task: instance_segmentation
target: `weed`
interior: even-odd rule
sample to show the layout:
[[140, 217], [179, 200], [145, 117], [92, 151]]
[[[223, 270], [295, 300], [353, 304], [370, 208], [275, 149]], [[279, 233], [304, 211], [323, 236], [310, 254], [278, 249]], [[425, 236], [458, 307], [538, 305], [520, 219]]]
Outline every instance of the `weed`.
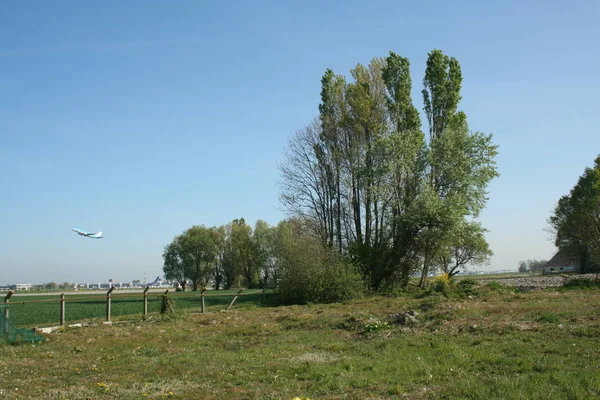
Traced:
[[365, 334], [376, 332], [388, 329], [390, 329], [394, 326], [389, 323], [390, 322], [378, 320], [374, 320], [363, 325], [362, 329], [362, 333]]
[[541, 313], [540, 314], [537, 319], [537, 322], [550, 323], [559, 323], [561, 320], [559, 316], [552, 312], [545, 311]]
[[562, 288], [565, 290], [581, 289], [586, 290], [600, 288], [600, 279], [593, 280], [579, 279], [574, 279], [568, 281], [563, 284]]

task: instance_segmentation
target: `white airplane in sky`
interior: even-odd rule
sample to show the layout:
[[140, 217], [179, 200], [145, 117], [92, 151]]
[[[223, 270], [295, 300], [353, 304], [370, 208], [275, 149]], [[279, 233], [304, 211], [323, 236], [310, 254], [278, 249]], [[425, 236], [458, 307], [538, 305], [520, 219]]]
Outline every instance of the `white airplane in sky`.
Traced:
[[71, 228], [72, 230], [82, 236], [85, 236], [90, 238], [97, 239], [103, 238], [102, 233], [102, 231], [95, 233], [93, 233], [87, 232], [77, 228]]

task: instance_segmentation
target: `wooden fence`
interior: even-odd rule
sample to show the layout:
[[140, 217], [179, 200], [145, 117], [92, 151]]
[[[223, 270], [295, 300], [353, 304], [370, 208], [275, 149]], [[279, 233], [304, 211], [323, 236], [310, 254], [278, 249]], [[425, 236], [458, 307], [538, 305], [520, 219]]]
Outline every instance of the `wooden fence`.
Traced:
[[[73, 301], [81, 301], [105, 299], [106, 303], [106, 309], [105, 318], [107, 322], [111, 321], [111, 310], [112, 300], [120, 297], [125, 298], [140, 297], [140, 310], [143, 316], [148, 316], [148, 305], [149, 287], [146, 287], [141, 293], [113, 293], [115, 288], [111, 287], [106, 293], [102, 295], [90, 294], [78, 296], [65, 296], [65, 293], [61, 293], [59, 299], [46, 299], [34, 300], [14, 301], [14, 304], [18, 304], [23, 305], [37, 303], [49, 303], [54, 302], [59, 303], [60, 309], [60, 316], [59, 325], [65, 325], [66, 315], [68, 308], [64, 304]], [[198, 295], [198, 292], [176, 292], [170, 294], [173, 298], [190, 297], [201, 297], [201, 313], [207, 312], [207, 308], [205, 304], [205, 297], [233, 297], [226, 309], [230, 311], [239, 296], [251, 295], [258, 293], [262, 293], [263, 300], [266, 294], [264, 289], [246, 292], [242, 288], [236, 293], [223, 293], [213, 292], [208, 295], [205, 287]], [[4, 315], [8, 320], [11, 301], [14, 291], [10, 290], [4, 298], [4, 303], [6, 306], [4, 309]], [[152, 293], [161, 296], [169, 296], [169, 288], [163, 293]]]

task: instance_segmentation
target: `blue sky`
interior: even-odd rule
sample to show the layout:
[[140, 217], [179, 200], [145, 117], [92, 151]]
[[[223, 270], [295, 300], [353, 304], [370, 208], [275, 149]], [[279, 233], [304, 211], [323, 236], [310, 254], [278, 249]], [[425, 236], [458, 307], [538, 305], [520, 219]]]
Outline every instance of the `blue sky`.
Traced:
[[[395, 51], [411, 61], [415, 105], [422, 110], [420, 92], [427, 52], [437, 47], [460, 61], [464, 79], [460, 109], [466, 112], [471, 129], [493, 134], [501, 150], [497, 160], [501, 177], [490, 184], [490, 203], [481, 217], [494, 255], [489, 269], [516, 269], [519, 259], [552, 257], [554, 248], [543, 228], [555, 202], [573, 186], [585, 167], [600, 153], [599, 74], [600, 3], [596, 1], [496, 1], [415, 2], [381, 1], [124, 1], [83, 2], [59, 1], [0, 2], [0, 272], [0, 283], [105, 280], [113, 276], [116, 280], [149, 279], [161, 273], [163, 246], [192, 224], [221, 225], [241, 216], [253, 224], [259, 217], [274, 225], [285, 215], [278, 209], [277, 166], [289, 137], [317, 114], [321, 76], [327, 67], [344, 74], [357, 64]], [[106, 238], [98, 241], [81, 238], [69, 230], [72, 226], [105, 231]]]

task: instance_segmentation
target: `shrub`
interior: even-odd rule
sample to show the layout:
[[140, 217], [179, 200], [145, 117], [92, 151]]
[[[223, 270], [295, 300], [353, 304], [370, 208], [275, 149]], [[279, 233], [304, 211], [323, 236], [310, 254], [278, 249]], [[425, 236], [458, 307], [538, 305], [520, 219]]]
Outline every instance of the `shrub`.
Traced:
[[372, 320], [365, 324], [362, 328], [362, 333], [365, 334], [376, 332], [383, 330], [389, 329], [393, 327], [390, 323], [386, 321], [376, 320]]
[[330, 263], [314, 261], [314, 263], [306, 264], [299, 264], [288, 267], [284, 272], [280, 283], [279, 292], [280, 303], [289, 304], [326, 303], [338, 302], [359, 297], [364, 294], [364, 283], [361, 276], [353, 266], [338, 260]]
[[566, 289], [586, 289], [599, 288], [600, 286], [600, 281], [598, 280], [575, 279], [573, 279], [564, 283], [563, 286]]
[[173, 313], [174, 311], [174, 300], [173, 296], [168, 293], [164, 293], [166, 294], [161, 295], [161, 308], [160, 313], [162, 314], [166, 314]]
[[365, 291], [365, 285], [361, 275], [354, 266], [335, 254], [330, 250], [320, 245], [318, 239], [306, 235], [302, 235], [287, 243], [279, 255], [282, 264], [282, 268], [279, 285], [279, 303], [288, 304], [329, 303], [343, 301], [362, 296]]
[[490, 289], [495, 290], [501, 290], [505, 288], [501, 285], [501, 284], [496, 281], [490, 281], [488, 285]]
[[432, 287], [433, 287], [433, 291], [445, 293], [449, 287], [451, 283], [449, 275], [447, 273], [443, 273], [443, 274], [438, 276], [434, 278]]
[[473, 279], [468, 278], [466, 279], [462, 279], [459, 284], [463, 287], [471, 287], [476, 285], [477, 283], [477, 281]]

